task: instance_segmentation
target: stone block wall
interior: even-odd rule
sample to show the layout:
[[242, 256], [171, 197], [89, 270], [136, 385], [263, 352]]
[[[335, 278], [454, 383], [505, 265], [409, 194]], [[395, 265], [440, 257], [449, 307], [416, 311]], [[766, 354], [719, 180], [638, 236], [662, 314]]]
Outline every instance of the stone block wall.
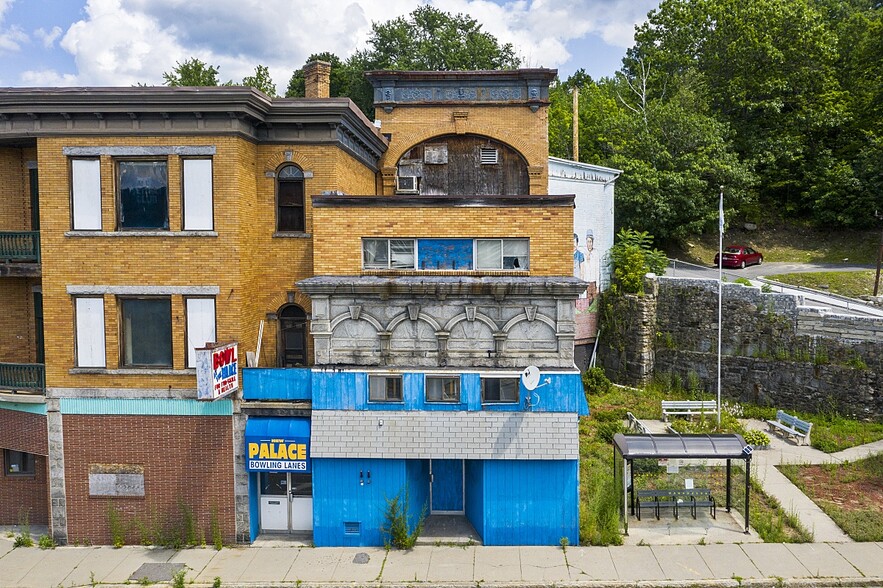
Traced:
[[[883, 320], [837, 314], [804, 306], [798, 296], [762, 292], [758, 289], [734, 284], [723, 284], [721, 389], [723, 397], [791, 410], [834, 411], [860, 418], [875, 419], [883, 418]], [[605, 303], [609, 311], [602, 314], [601, 361], [609, 375], [622, 382], [638, 383], [641, 375], [661, 377], [670, 381], [696, 381], [705, 393], [717, 394], [718, 290], [717, 281], [659, 277], [658, 291], [644, 297]]]

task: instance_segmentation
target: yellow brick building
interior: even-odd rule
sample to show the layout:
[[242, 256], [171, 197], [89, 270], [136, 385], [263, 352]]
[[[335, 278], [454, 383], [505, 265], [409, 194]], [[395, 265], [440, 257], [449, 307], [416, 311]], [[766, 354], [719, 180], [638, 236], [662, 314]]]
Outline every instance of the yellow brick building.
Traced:
[[[243, 469], [243, 438], [251, 417], [310, 414], [309, 401], [266, 406], [258, 393], [249, 398], [247, 377], [240, 392], [210, 403], [196, 400], [196, 350], [212, 342], [238, 342], [241, 367], [288, 368], [321, 364], [329, 342], [311, 278], [346, 276], [371, 279], [428, 278], [497, 279], [513, 292], [520, 281], [532, 292], [551, 291], [551, 279], [570, 275], [573, 197], [547, 196], [547, 118], [549, 70], [502, 72], [371, 72], [379, 121], [372, 123], [346, 98], [329, 98], [327, 64], [313, 64], [308, 99], [272, 99], [247, 88], [170, 88], [14, 89], [0, 92], [0, 298], [5, 312], [0, 315], [0, 442], [6, 476], [0, 478], [0, 524], [13, 524], [26, 511], [34, 523], [48, 525], [56, 541], [108, 542], [121, 532], [129, 542], [155, 513], [192, 512], [195, 526], [226, 541], [249, 541], [261, 525], [253, 505], [263, 479]], [[572, 367], [572, 321], [563, 306], [557, 324], [554, 365]], [[498, 351], [524, 344], [512, 319], [494, 335]], [[558, 283], [557, 296], [575, 298], [581, 283]], [[455, 345], [438, 356], [439, 365], [470, 352]], [[456, 247], [456, 258], [430, 253], [442, 243]], [[383, 262], [383, 246], [399, 258]]]

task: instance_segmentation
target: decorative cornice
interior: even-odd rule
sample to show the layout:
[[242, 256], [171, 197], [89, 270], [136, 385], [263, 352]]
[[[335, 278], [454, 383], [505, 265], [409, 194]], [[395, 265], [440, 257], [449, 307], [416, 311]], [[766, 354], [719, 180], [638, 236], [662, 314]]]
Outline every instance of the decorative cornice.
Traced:
[[310, 296], [323, 295], [364, 295], [413, 297], [418, 296], [437, 297], [486, 295], [498, 298], [512, 296], [550, 296], [576, 299], [586, 289], [586, 283], [574, 277], [451, 277], [429, 276], [386, 277], [374, 276], [317, 276], [297, 282], [297, 287]]

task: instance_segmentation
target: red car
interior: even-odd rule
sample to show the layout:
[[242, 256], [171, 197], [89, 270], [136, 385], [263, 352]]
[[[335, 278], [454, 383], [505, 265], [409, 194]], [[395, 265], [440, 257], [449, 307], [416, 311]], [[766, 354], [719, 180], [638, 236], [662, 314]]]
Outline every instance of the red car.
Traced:
[[[763, 255], [752, 248], [739, 245], [731, 245], [723, 248], [723, 258], [722, 263], [723, 267], [740, 268], [744, 269], [747, 265], [758, 265], [763, 263]], [[719, 254], [716, 254], [714, 261], [715, 267], [720, 264]]]

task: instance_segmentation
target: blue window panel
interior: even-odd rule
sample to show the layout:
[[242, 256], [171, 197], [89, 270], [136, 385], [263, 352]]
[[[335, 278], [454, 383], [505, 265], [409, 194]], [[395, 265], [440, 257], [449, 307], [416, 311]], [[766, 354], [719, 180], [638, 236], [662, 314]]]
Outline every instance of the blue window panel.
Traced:
[[325, 371], [313, 371], [312, 392], [312, 409], [325, 409], [352, 410], [364, 408], [367, 397], [367, 377], [366, 373]]
[[311, 400], [312, 396], [311, 386], [312, 380], [312, 370], [303, 368], [243, 368], [242, 373], [242, 379], [243, 399], [248, 400]]
[[[338, 459], [314, 459], [313, 464], [313, 516], [314, 520], [313, 541], [316, 546], [383, 546], [384, 540], [381, 529], [384, 525], [388, 499], [398, 495], [407, 488], [409, 503], [409, 524], [414, 525], [428, 499], [428, 462], [424, 460]], [[347, 523], [359, 523], [360, 534], [346, 533]]]
[[473, 270], [473, 239], [418, 239], [418, 263], [417, 268], [421, 270]]
[[571, 545], [578, 545], [578, 460], [487, 460], [480, 463], [483, 467], [483, 528], [482, 537], [484, 545], [559, 545], [561, 537], [566, 537]]
[[478, 411], [482, 410], [481, 399], [480, 376], [476, 373], [465, 373], [461, 375], [461, 401], [467, 405], [467, 410], [472, 411]]

